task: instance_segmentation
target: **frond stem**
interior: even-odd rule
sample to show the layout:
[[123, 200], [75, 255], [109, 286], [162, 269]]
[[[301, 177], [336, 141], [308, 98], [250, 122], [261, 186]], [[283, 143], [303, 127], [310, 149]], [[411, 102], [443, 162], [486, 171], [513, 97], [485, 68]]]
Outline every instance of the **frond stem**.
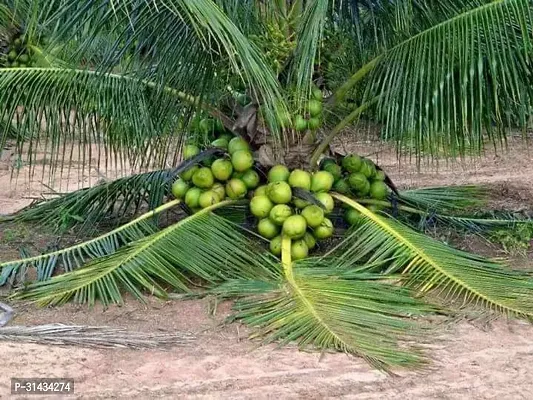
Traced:
[[355, 120], [360, 117], [361, 114], [373, 105], [379, 100], [379, 96], [376, 97], [365, 103], [360, 106], [346, 117], [333, 128], [332, 130], [322, 141], [315, 149], [311, 158], [310, 164], [312, 168], [315, 168], [321, 155], [327, 148], [336, 136], [347, 126]]
[[[110, 237], [144, 220], [149, 219], [165, 211], [178, 205], [182, 201], [178, 200], [174, 200], [160, 206], [157, 208], [144, 214], [137, 218], [103, 235], [85, 242], [80, 243], [76, 245], [49, 253], [44, 256], [48, 257], [59, 256], [64, 253], [73, 251], [77, 249], [105, 239], [106, 237]], [[28, 264], [39, 260], [43, 258], [43, 255], [33, 257], [17, 260], [17, 262], [22, 262]], [[0, 264], [0, 271], [3, 266], [13, 264], [13, 260]]]
[[325, 327], [332, 336], [341, 343], [345, 344], [344, 340], [338, 336], [335, 332], [330, 329], [328, 325], [318, 313], [313, 305], [307, 298], [300, 288], [294, 276], [291, 252], [291, 239], [283, 234], [282, 241], [282, 265], [286, 279], [293, 290], [295, 294], [318, 322]]
[[373, 59], [369, 62], [357, 70], [346, 82], [342, 84], [328, 101], [328, 107], [333, 108], [339, 104], [345, 97], [348, 91], [354, 86], [358, 83], [370, 73], [378, 63], [384, 56], [384, 54], [381, 54]]
[[[332, 193], [332, 197], [353, 208], [363, 215], [377, 224], [390, 235], [400, 241], [416, 255], [415, 259], [424, 261], [441, 274], [449, 279], [459, 286], [465, 288], [473, 294], [487, 303], [499, 307], [517, 315], [525, 315], [529, 316], [533, 315], [501, 303], [496, 303], [484, 294], [466, 284], [466, 283], [449, 274], [420, 248], [416, 246], [395, 229], [384, 222], [384, 220], [368, 209], [357, 202], [343, 195], [336, 193]], [[411, 268], [415, 260], [412, 260], [408, 267], [404, 269], [403, 274], [407, 273], [409, 268]], [[429, 288], [424, 287], [426, 293]]]

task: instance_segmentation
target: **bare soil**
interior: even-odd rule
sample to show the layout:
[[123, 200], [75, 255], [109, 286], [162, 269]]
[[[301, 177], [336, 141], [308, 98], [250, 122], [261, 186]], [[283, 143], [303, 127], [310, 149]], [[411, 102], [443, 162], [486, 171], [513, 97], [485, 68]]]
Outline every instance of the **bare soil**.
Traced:
[[[247, 339], [247, 328], [237, 324], [226, 326], [219, 325], [230, 312], [231, 303], [216, 304], [213, 299], [165, 302], [151, 298], [146, 306], [130, 299], [124, 307], [112, 307], [107, 310], [70, 305], [59, 308], [40, 309], [22, 304], [14, 304], [17, 314], [11, 325], [33, 325], [57, 322], [68, 324], [110, 325], [140, 331], [185, 331], [197, 334], [195, 345], [164, 350], [105, 350], [0, 342], [0, 398], [9, 398], [9, 377], [72, 377], [76, 383], [76, 398], [92, 399], [139, 398], [220, 398], [241, 399], [294, 398], [317, 399], [330, 398], [363, 399], [530, 399], [533, 391], [533, 326], [520, 321], [497, 320], [489, 327], [464, 321], [449, 327], [428, 351], [434, 362], [422, 371], [397, 371], [398, 376], [392, 377], [371, 369], [364, 361], [341, 354], [321, 354], [302, 352], [295, 348], [259, 347], [257, 343]], [[514, 210], [533, 210], [533, 157], [522, 141], [510, 141], [509, 152], [488, 152], [482, 159], [468, 159], [460, 163], [422, 166], [423, 173], [418, 173], [415, 165], [399, 162], [390, 148], [382, 147], [380, 153], [372, 156], [401, 187], [482, 183], [490, 184], [494, 189], [494, 206]], [[0, 160], [0, 214], [12, 212], [32, 201], [27, 197], [38, 196], [46, 189], [38, 183], [31, 185], [21, 176], [16, 187], [10, 183], [12, 159]], [[17, 255], [16, 247], [31, 242], [38, 248], [46, 247], [49, 237], [11, 227], [12, 232], [0, 231], [1, 259], [9, 259]], [[488, 255], [496, 250], [482, 243], [466, 241], [465, 246]], [[375, 153], [375, 144], [360, 142], [350, 148], [362, 154]], [[531, 261], [525, 257], [512, 261], [518, 267]], [[89, 181], [89, 174], [78, 179], [84, 184]], [[98, 175], [91, 171], [93, 180]], [[76, 175], [70, 179], [76, 183]]]

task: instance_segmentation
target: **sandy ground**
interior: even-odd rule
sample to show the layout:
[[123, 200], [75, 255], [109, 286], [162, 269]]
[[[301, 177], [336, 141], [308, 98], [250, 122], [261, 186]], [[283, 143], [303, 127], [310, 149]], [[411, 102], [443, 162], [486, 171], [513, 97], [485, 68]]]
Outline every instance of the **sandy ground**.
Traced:
[[[70, 377], [76, 380], [76, 398], [94, 399], [135, 398], [168, 398], [289, 399], [294, 398], [317, 399], [331, 398], [368, 399], [530, 399], [533, 395], [533, 326], [519, 321], [497, 321], [490, 327], [482, 327], [465, 322], [450, 326], [429, 350], [434, 364], [419, 372], [398, 371], [399, 377], [389, 377], [368, 367], [362, 360], [341, 354], [323, 355], [301, 352], [294, 348], [259, 347], [247, 339], [247, 329], [237, 324], [224, 327], [218, 325], [230, 311], [229, 303], [219, 304], [214, 316], [212, 300], [206, 299], [198, 301], [166, 302], [151, 300], [146, 306], [130, 300], [123, 308], [113, 307], [105, 311], [98, 307], [92, 310], [80, 306], [68, 305], [58, 309], [44, 309], [15, 305], [18, 313], [12, 324], [30, 325], [54, 322], [118, 326], [140, 331], [185, 331], [195, 333], [198, 339], [194, 345], [164, 351], [148, 350], [102, 350], [0, 342], [0, 398], [9, 398], [9, 377]], [[447, 165], [443, 163], [419, 175], [413, 166], [398, 164], [392, 152], [386, 149], [379, 155], [379, 162], [401, 186], [474, 183], [489, 183], [496, 186], [506, 200], [501, 202], [502, 207], [533, 209], [533, 157], [521, 142], [511, 142], [510, 152], [497, 155], [489, 153], [483, 160], [468, 161], [461, 165]], [[38, 183], [31, 186], [21, 178], [16, 187], [10, 185], [10, 159], [0, 162], [0, 213], [12, 212], [31, 201], [28, 197], [37, 196], [45, 189]], [[355, 146], [360, 153], [370, 153], [369, 146], [361, 144]], [[72, 176], [73, 182], [80, 177]]]

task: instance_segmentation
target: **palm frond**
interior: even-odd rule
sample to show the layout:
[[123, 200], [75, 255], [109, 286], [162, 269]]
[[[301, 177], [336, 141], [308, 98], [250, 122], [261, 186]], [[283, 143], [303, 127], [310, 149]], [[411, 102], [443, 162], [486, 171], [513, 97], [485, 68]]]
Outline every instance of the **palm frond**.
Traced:
[[12, 11], [8, 6], [7, 4], [0, 4], [0, 26], [6, 26], [11, 22], [13, 17], [12, 12]]
[[190, 345], [195, 339], [192, 335], [185, 333], [147, 333], [108, 327], [55, 324], [27, 326], [8, 326], [0, 329], [0, 341], [31, 343], [47, 345], [54, 345], [96, 348], [129, 348], [133, 349], [166, 348]]
[[[155, 165], [163, 167], [169, 162], [176, 163], [178, 150], [183, 132], [178, 131], [176, 113], [191, 107], [190, 103], [181, 101], [188, 96], [180, 92], [169, 90], [160, 94], [148, 83], [143, 83], [134, 78], [117, 74], [102, 74], [86, 69], [51, 68], [14, 68], [0, 69], [0, 99], [1, 119], [11, 121], [17, 133], [16, 150], [26, 163], [30, 164], [30, 174], [35, 173], [36, 155], [44, 151], [46, 157], [39, 161], [49, 168], [42, 168], [42, 178], [51, 179], [58, 170], [62, 176], [69, 173], [73, 160], [82, 164], [81, 175], [94, 167], [103, 170], [126, 167], [126, 171], [140, 169]], [[0, 133], [0, 146], [6, 143], [8, 130]]]
[[130, 222], [98, 237], [76, 245], [41, 255], [7, 262], [0, 263], [0, 286], [9, 283], [26, 283], [26, 274], [30, 268], [36, 268], [36, 281], [42, 281], [50, 279], [60, 265], [66, 273], [82, 266], [91, 260], [112, 254], [124, 245], [141, 239], [157, 231], [157, 226], [146, 221], [179, 204], [179, 201], [175, 200], [149, 212]]
[[401, 190], [399, 202], [429, 212], [447, 212], [455, 210], [463, 210], [466, 208], [481, 207], [488, 201], [489, 189], [486, 187], [478, 185], [465, 185], [463, 186], [449, 186], [429, 187], [405, 190]]
[[391, 273], [399, 272], [403, 274], [405, 284], [422, 293], [434, 291], [447, 301], [459, 301], [463, 306], [472, 305], [509, 315], [515, 315], [529, 318], [533, 316], [533, 282], [523, 273], [506, 268], [497, 262], [488, 260], [482, 257], [451, 248], [392, 219], [381, 216], [345, 196], [334, 194], [335, 198], [360, 212], [364, 218], [362, 224], [345, 241], [350, 244], [343, 249], [342, 257], [345, 261], [345, 267], [360, 262], [368, 263], [372, 268]]
[[[152, 210], [162, 205], [170, 192], [169, 185], [175, 177], [177, 169], [166, 169], [133, 175], [97, 185], [47, 199], [30, 206], [6, 218], [13, 221], [39, 224], [62, 231], [78, 226], [85, 232], [95, 228], [101, 222], [121, 222], [127, 217], [134, 215], [144, 208]], [[121, 217], [117, 221], [117, 216]]]
[[15, 293], [16, 298], [34, 301], [41, 305], [61, 304], [72, 299], [80, 303], [94, 304], [97, 299], [105, 305], [112, 303], [121, 304], [122, 300], [121, 289], [131, 294], [142, 301], [144, 290], [161, 297], [166, 297], [166, 287], [188, 293], [191, 289], [187, 286], [200, 279], [210, 285], [232, 279], [247, 279], [268, 278], [275, 269], [275, 264], [271, 258], [257, 254], [257, 249], [233, 224], [218, 216], [210, 213], [212, 210], [232, 204], [230, 200], [205, 209], [174, 224], [157, 233], [130, 244], [111, 255], [94, 260], [86, 266], [43, 282], [36, 282]]
[[496, 230], [512, 231], [516, 229], [526, 229], [533, 228], [533, 219], [520, 216], [510, 213], [496, 213], [490, 214], [486, 213], [478, 215], [457, 215], [435, 214], [427, 214], [426, 219], [431, 220], [431, 222], [440, 225], [449, 226], [459, 230], [478, 234], [487, 237]]
[[[216, 289], [220, 293], [226, 292], [245, 297], [235, 303], [236, 313], [234, 317], [256, 328], [255, 337], [263, 337], [265, 343], [277, 341], [282, 345], [295, 341], [303, 348], [310, 347], [321, 350], [338, 350], [362, 357], [377, 368], [387, 370], [393, 366], [409, 366], [424, 363], [424, 358], [420, 350], [404, 343], [422, 333], [421, 326], [411, 318], [432, 312], [433, 308], [413, 298], [407, 289], [395, 286], [380, 275], [361, 275], [354, 279], [343, 279], [331, 268], [328, 259], [310, 259], [293, 263], [290, 259], [290, 239], [284, 239], [283, 260], [284, 279], [277, 283], [270, 281], [232, 281]], [[328, 269], [328, 274], [314, 272]]]
[[377, 109], [385, 124], [385, 137], [396, 139], [400, 146], [414, 147], [415, 155], [428, 154], [434, 156], [442, 149], [452, 155], [464, 155], [468, 151], [480, 152], [487, 135], [493, 143], [501, 143], [504, 139], [503, 129], [515, 126], [525, 127], [533, 99], [530, 70], [533, 32], [533, 20], [530, 0], [502, 0], [491, 2], [473, 2], [448, 19], [413, 36], [385, 52], [380, 58], [370, 78], [368, 99], [381, 94]]
[[215, 81], [227, 79], [228, 70], [245, 80], [255, 96], [266, 105], [267, 115], [274, 117], [275, 108], [284, 105], [275, 76], [260, 53], [214, 1], [202, 0], [191, 2], [186, 0], [150, 1], [125, 0], [111, 5], [106, 0], [66, 0], [47, 24], [59, 27], [54, 31], [57, 37], [67, 40], [79, 36], [79, 26], [87, 27], [83, 40], [80, 44], [79, 57], [85, 57], [91, 41], [103, 33], [112, 32], [121, 39], [114, 50], [107, 55], [102, 65], [97, 66], [101, 70], [109, 70], [128, 54], [132, 61], [127, 69], [134, 77], [154, 81], [159, 92], [165, 87], [172, 87], [216, 103]]
[[330, 11], [328, 5], [329, 1], [325, 0], [315, 0], [306, 2], [305, 8], [299, 22], [297, 33], [298, 40], [290, 73], [296, 87], [296, 93], [301, 93], [302, 97], [296, 100], [301, 101], [308, 100], [311, 89], [312, 77], [315, 63], [318, 53], [318, 47], [322, 38], [326, 19]]

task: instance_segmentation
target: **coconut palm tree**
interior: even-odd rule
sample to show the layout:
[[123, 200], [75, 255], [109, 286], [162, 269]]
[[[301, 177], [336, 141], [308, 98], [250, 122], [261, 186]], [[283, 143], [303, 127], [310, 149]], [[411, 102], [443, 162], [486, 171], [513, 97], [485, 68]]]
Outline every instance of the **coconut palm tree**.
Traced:
[[[18, 289], [13, 296], [47, 305], [69, 301], [119, 303], [125, 290], [141, 300], [146, 292], [164, 297], [172, 290], [196, 295], [209, 293], [237, 299], [234, 317], [252, 326], [265, 341], [297, 342], [302, 346], [335, 349], [362, 356], [378, 368], [417, 365], [426, 359], [413, 339], [422, 340], [429, 327], [424, 316], [458, 312], [465, 306], [526, 318], [532, 317], [533, 284], [528, 275], [482, 257], [456, 250], [424, 234], [430, 222], [484, 234], [496, 229], [531, 225], [529, 220], [477, 214], [486, 193], [477, 187], [434, 188], [403, 191], [384, 200], [358, 199], [334, 192], [337, 202], [358, 212], [361, 220], [314, 256], [301, 261], [291, 261], [291, 239], [283, 238], [281, 260], [264, 252], [264, 240], [251, 232], [246, 201], [226, 200], [190, 215], [179, 200], [169, 200], [169, 189], [176, 176], [211, 152], [180, 165], [183, 142], [209, 143], [214, 131], [226, 131], [247, 139], [263, 167], [279, 163], [313, 170], [338, 134], [362, 118], [381, 124], [383, 139], [397, 142], [398, 150], [412, 152], [415, 158], [440, 154], [455, 156], [482, 150], [485, 143], [503, 144], [508, 130], [527, 126], [532, 100], [531, 64], [533, 31], [532, 6], [528, 0], [466, 1], [308, 0], [244, 1], [220, 0], [13, 0], [0, 10], [0, 20], [7, 45], [0, 71], [1, 144], [14, 137], [17, 151], [32, 165], [37, 149], [48, 151], [46, 176], [67, 173], [73, 152], [79, 153], [86, 168], [105, 168], [112, 157], [139, 172], [37, 204], [7, 219], [62, 228], [98, 228], [102, 222], [116, 221], [112, 230], [89, 241], [50, 253], [0, 264], [0, 284], [22, 281], [28, 268], [37, 268], [37, 280]], [[324, 100], [311, 106], [318, 93]], [[174, 222], [165, 224], [164, 214]]]

